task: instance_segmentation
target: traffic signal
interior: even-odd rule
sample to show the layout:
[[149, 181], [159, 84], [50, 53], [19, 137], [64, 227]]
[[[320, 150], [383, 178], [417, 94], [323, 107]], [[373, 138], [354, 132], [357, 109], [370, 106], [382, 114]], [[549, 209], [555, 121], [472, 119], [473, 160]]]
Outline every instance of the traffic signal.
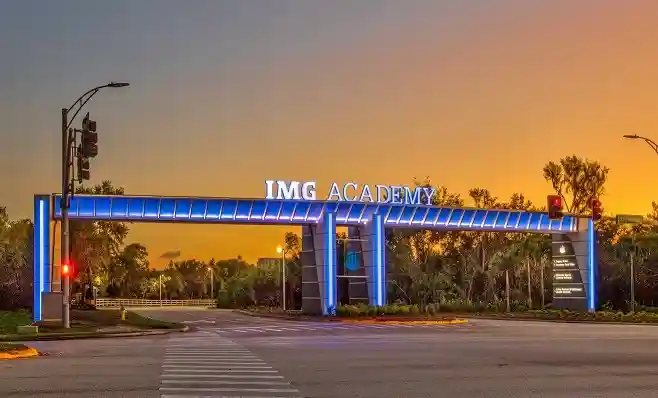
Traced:
[[600, 200], [596, 198], [594, 199], [593, 199], [591, 203], [592, 215], [592, 219], [596, 221], [602, 218], [603, 209], [602, 208], [602, 204]]
[[563, 217], [563, 209], [562, 198], [558, 195], [547, 195], [547, 207], [549, 215], [549, 219], [559, 219]]
[[96, 125], [96, 121], [91, 120], [88, 112], [84, 118], [82, 122], [81, 139], [80, 151], [83, 158], [95, 158], [98, 154], [98, 135], [96, 131], [97, 127]]
[[82, 156], [82, 150], [79, 146], [77, 160], [78, 182], [81, 183], [85, 180], [90, 180], [90, 162], [89, 158]]
[[65, 276], [70, 276], [72, 272], [71, 267], [69, 264], [62, 264], [62, 275]]

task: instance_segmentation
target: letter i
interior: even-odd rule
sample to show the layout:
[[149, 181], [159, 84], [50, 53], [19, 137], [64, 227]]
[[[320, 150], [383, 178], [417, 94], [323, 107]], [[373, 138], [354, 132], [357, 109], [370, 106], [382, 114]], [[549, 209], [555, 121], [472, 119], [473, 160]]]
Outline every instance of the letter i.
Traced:
[[266, 199], [274, 199], [274, 193], [273, 195], [274, 189], [274, 181], [272, 180], [266, 180]]

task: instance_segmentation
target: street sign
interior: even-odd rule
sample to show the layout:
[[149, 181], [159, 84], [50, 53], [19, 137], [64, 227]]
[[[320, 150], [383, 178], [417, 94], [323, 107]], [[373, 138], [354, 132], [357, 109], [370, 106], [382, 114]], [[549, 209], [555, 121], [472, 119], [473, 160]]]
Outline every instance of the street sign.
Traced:
[[616, 223], [619, 224], [642, 224], [644, 220], [643, 216], [641, 215], [617, 215], [616, 218]]

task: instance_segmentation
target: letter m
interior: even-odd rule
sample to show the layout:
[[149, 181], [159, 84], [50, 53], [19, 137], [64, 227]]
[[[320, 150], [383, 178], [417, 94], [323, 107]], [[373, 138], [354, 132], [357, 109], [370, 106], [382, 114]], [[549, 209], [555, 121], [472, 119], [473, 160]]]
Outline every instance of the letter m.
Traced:
[[277, 181], [278, 190], [277, 193], [277, 199], [294, 200], [298, 200], [301, 198], [300, 193], [300, 181], [292, 181], [288, 182], [284, 181]]
[[410, 187], [405, 187], [404, 190], [404, 194], [405, 204], [419, 204], [420, 202], [421, 192], [422, 188], [418, 187], [413, 190], [413, 191], [408, 188]]

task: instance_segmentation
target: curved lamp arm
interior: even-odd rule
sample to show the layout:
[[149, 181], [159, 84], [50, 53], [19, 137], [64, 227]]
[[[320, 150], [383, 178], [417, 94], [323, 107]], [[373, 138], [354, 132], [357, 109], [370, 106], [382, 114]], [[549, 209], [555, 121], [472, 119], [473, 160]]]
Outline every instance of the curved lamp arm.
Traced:
[[80, 96], [71, 106], [67, 108], [66, 113], [68, 114], [78, 104], [80, 104], [73, 116], [69, 119], [68, 124], [66, 128], [68, 129], [79, 113], [87, 102], [93, 98], [101, 89], [109, 87], [113, 88], [117, 88], [129, 86], [130, 84], [126, 82], [110, 82], [110, 83], [92, 88]]
[[646, 144], [650, 146], [654, 152], [658, 155], [658, 144], [652, 140], [648, 138], [636, 135], [637, 134], [627, 134], [629, 135], [624, 135], [623, 138], [630, 139], [639, 139], [643, 140]]

